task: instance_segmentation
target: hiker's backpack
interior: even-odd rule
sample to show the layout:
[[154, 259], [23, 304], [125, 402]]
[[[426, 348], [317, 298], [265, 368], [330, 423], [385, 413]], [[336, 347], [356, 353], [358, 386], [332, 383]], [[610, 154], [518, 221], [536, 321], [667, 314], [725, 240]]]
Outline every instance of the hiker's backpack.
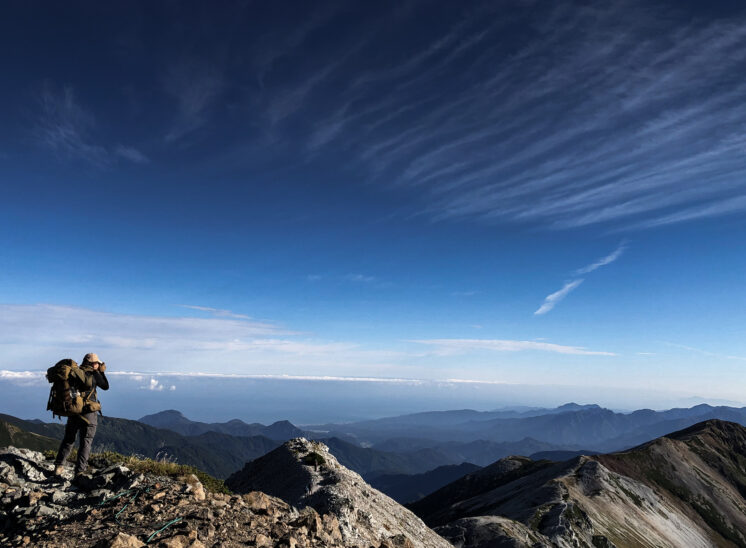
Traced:
[[66, 417], [82, 414], [86, 407], [87, 401], [93, 391], [91, 382], [83, 371], [73, 359], [63, 359], [47, 370], [47, 379], [52, 385], [46, 410], [52, 411], [54, 417]]

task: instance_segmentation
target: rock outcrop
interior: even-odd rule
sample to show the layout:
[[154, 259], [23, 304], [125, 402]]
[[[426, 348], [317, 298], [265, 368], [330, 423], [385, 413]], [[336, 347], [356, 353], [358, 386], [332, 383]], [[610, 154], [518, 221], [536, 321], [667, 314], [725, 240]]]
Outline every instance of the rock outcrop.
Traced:
[[341, 465], [324, 444], [297, 437], [266, 455], [249, 463], [240, 471], [229, 477], [226, 484], [237, 493], [260, 491], [279, 498], [297, 508], [313, 508], [319, 513], [332, 515], [338, 520], [345, 546], [397, 545], [427, 548], [452, 548], [449, 543], [430, 529], [415, 515], [392, 499], [368, 485], [361, 476]]
[[[53, 475], [54, 464], [36, 451], [8, 447], [0, 450], [0, 546], [35, 546], [52, 548], [91, 547], [139, 548], [146, 545], [173, 548], [216, 546], [240, 546], [303, 548], [346, 546], [337, 516], [327, 513], [319, 513], [310, 507], [298, 510], [280, 499], [255, 491], [239, 495], [208, 492], [195, 476], [175, 478], [135, 473], [121, 465], [101, 467], [72, 484], [69, 471], [61, 478]], [[393, 539], [387, 542], [371, 544], [376, 547], [406, 546], [403, 539]]]

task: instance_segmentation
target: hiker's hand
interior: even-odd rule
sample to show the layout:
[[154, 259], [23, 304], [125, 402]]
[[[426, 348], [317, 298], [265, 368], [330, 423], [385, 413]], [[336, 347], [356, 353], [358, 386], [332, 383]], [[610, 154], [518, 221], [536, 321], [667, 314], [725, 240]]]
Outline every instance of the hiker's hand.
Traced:
[[101, 373], [105, 372], [106, 368], [105, 362], [104, 364], [102, 361], [98, 367], [98, 371]]

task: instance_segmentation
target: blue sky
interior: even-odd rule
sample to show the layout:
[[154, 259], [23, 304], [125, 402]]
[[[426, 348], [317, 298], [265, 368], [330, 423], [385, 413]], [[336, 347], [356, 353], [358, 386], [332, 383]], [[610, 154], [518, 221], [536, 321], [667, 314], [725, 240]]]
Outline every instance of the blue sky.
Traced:
[[0, 57], [4, 68], [0, 136], [0, 370], [41, 370], [61, 357], [96, 351], [118, 371], [295, 376], [459, 380], [587, 388], [588, 401], [602, 388], [740, 400], [746, 373], [746, 78], [746, 9], [738, 2], [620, 2], [603, 4], [522, 2], [224, 3], [12, 4], [0, 23]]

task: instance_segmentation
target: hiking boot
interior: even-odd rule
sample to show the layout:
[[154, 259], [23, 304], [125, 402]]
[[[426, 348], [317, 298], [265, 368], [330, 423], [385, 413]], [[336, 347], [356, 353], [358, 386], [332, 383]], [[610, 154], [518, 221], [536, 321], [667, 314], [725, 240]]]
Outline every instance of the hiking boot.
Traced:
[[72, 481], [71, 484], [76, 487], [82, 490], [90, 490], [94, 488], [93, 477], [89, 474], [82, 472], [76, 472]]
[[54, 475], [57, 476], [62, 476], [64, 472], [64, 466], [61, 464], [57, 464], [55, 467], [54, 471]]

